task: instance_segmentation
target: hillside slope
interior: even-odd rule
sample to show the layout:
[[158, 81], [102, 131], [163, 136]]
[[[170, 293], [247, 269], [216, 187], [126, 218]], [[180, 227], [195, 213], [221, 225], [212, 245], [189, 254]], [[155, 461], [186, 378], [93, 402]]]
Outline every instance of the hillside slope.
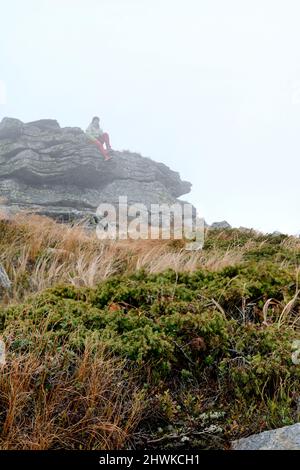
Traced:
[[147, 241], [101, 242], [80, 228], [59, 225], [46, 218], [24, 216], [11, 221], [0, 221], [0, 261], [12, 282], [12, 288], [1, 290], [0, 329], [6, 348], [6, 365], [0, 368], [0, 448], [5, 449], [53, 449], [57, 448], [108, 449], [135, 447], [210, 448], [228, 448], [230, 440], [298, 421], [300, 367], [292, 361], [293, 341], [299, 338], [300, 321], [299, 280], [300, 240], [290, 237], [258, 234], [252, 231], [208, 230], [203, 252], [186, 252], [179, 241]]

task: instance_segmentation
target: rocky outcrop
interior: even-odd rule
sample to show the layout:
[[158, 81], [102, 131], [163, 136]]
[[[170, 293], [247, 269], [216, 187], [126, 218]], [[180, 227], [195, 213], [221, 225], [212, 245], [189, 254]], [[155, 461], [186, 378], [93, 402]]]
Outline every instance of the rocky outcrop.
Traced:
[[0, 263], [0, 288], [7, 289], [8, 289], [11, 287], [11, 283], [5, 270], [3, 266]]
[[231, 447], [235, 450], [300, 450], [300, 423], [269, 431], [267, 431], [244, 438], [233, 442]]
[[158, 204], [173, 204], [178, 197], [190, 191], [191, 184], [181, 180], [179, 174], [173, 171], [163, 164], [129, 151], [113, 151], [111, 161], [105, 162], [96, 147], [90, 143], [86, 135], [80, 128], [60, 127], [57, 121], [48, 119], [27, 123], [11, 118], [4, 118], [0, 124], [0, 205], [14, 211], [25, 210], [64, 219], [80, 217], [90, 213], [94, 213], [99, 204], [104, 202], [117, 203], [119, 196], [127, 196], [129, 203]]
[[210, 227], [211, 229], [218, 230], [230, 229], [232, 228], [230, 224], [226, 221], [222, 221], [220, 222], [214, 222]]

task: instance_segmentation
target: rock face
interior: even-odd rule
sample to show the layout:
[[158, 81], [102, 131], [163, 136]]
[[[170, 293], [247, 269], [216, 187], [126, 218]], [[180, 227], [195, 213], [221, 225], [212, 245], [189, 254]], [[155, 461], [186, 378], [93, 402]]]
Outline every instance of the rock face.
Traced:
[[175, 203], [178, 197], [190, 191], [191, 184], [181, 180], [179, 174], [173, 171], [163, 164], [127, 151], [113, 152], [111, 161], [105, 162], [96, 146], [90, 142], [85, 134], [80, 128], [60, 127], [57, 121], [45, 119], [25, 124], [19, 120], [5, 117], [0, 124], [0, 206], [8, 208], [12, 211], [23, 209], [66, 220], [92, 214], [101, 203], [117, 203], [119, 196], [127, 196], [129, 204], [143, 202], [148, 208], [150, 204]]
[[11, 283], [5, 270], [1, 264], [0, 265], [0, 288], [7, 289], [8, 289], [11, 287]]
[[244, 438], [233, 442], [231, 447], [235, 450], [300, 450], [300, 423], [297, 424], [280, 428], [275, 430], [267, 431]]
[[226, 221], [223, 221], [219, 222], [215, 222], [209, 227], [212, 229], [222, 230], [225, 229], [230, 229], [232, 228], [230, 224]]

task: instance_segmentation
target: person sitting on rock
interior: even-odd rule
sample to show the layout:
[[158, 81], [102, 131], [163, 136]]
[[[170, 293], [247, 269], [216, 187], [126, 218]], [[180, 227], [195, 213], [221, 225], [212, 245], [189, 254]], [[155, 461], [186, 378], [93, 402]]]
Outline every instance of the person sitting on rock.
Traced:
[[[112, 150], [110, 143], [109, 133], [103, 132], [103, 131], [100, 127], [100, 120], [97, 116], [92, 119], [92, 121], [86, 130], [87, 135], [93, 143], [97, 146], [105, 160], [110, 160], [111, 158], [108, 153]], [[105, 143], [106, 149], [104, 146]]]

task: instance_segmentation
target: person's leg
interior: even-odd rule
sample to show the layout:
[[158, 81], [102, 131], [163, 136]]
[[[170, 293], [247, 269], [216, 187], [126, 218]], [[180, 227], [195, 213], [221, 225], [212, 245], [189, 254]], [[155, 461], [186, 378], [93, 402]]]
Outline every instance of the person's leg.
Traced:
[[96, 138], [94, 142], [96, 146], [97, 146], [105, 160], [111, 159], [110, 158], [107, 151], [104, 147], [101, 141], [97, 139]]
[[106, 144], [106, 148], [109, 150], [111, 150], [110, 140], [109, 135], [108, 133], [103, 133], [102, 138], [102, 142]]

